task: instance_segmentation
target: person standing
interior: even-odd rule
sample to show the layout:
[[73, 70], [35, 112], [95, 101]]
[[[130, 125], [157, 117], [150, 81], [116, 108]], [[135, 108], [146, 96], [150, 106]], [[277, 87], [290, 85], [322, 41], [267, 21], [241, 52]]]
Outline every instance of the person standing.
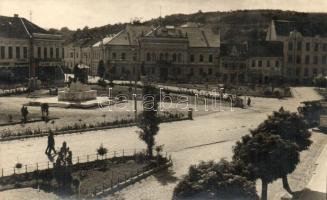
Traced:
[[250, 97], [248, 97], [247, 104], [247, 106], [250, 106], [251, 105], [251, 101]]
[[50, 155], [51, 155], [51, 151], [54, 151], [52, 152], [56, 153], [56, 151], [54, 147], [55, 145], [54, 135], [51, 131], [48, 137], [48, 144], [46, 149], [45, 154]]

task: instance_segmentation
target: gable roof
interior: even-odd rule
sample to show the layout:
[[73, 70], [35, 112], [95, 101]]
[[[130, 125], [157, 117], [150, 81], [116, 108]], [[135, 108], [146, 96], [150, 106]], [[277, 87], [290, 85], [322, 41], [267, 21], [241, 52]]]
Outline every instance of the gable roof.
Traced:
[[17, 16], [14, 17], [0, 16], [0, 37], [11, 38], [15, 38], [28, 39], [33, 33], [46, 34], [50, 34], [49, 32], [24, 18], [21, 18]]
[[289, 36], [290, 33], [295, 30], [299, 32], [304, 36], [309, 37], [313, 37], [318, 35], [320, 36], [327, 37], [327, 23], [323, 23], [305, 22], [299, 22], [284, 20], [275, 20], [273, 21], [275, 26], [276, 34], [280, 36]]
[[107, 41], [107, 45], [138, 45], [138, 38], [148, 33], [151, 29], [152, 28], [148, 26], [138, 25], [132, 25], [128, 24], [123, 30], [116, 35], [108, 42]]

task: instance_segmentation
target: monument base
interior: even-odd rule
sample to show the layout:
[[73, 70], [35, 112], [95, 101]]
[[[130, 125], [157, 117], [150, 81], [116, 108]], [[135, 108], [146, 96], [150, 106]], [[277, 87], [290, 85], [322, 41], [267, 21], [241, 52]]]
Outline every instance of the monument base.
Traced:
[[58, 94], [58, 101], [78, 102], [82, 102], [91, 100], [95, 100], [97, 97], [97, 91], [95, 90], [91, 90], [87, 91], [75, 91], [77, 92], [69, 91], [59, 91]]

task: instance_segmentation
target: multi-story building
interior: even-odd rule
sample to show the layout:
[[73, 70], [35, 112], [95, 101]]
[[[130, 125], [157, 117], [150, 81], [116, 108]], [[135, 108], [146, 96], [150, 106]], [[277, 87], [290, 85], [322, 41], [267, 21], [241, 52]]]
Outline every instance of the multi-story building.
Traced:
[[30, 78], [35, 77], [44, 82], [55, 82], [63, 80], [63, 74], [61, 69], [64, 50], [62, 46], [62, 39], [61, 35], [56, 35], [52, 34], [29, 21], [24, 18], [22, 18], [15, 14], [15, 16], [13, 17], [0, 16], [0, 74], [2, 80], [13, 81], [17, 81], [21, 82], [26, 81]]
[[140, 74], [146, 74], [146, 78], [152, 81], [165, 81], [169, 80], [182, 82], [183, 81], [193, 81], [197, 82], [214, 80], [217, 74], [219, 63], [218, 59], [220, 46], [220, 39], [219, 34], [215, 33], [209, 28], [205, 28], [197, 26], [185, 26], [177, 27], [169, 26], [153, 28], [145, 26], [127, 25], [125, 29], [112, 38], [105, 46], [105, 58], [111, 69], [110, 71], [114, 74], [116, 78], [129, 79], [134, 79]]
[[267, 32], [266, 40], [271, 41], [282, 41], [284, 45], [283, 53], [284, 51], [284, 74], [287, 74], [288, 81], [296, 83], [307, 83], [311, 82], [313, 78], [319, 74], [326, 75], [327, 65], [327, 30], [323, 28], [318, 24], [314, 23], [307, 23], [282, 20], [272, 20]]
[[230, 43], [226, 44], [222, 44], [221, 48], [220, 61], [220, 68], [219, 73], [221, 82], [225, 83], [242, 84], [246, 83], [263, 84], [270, 84], [280, 82], [283, 80], [283, 42], [273, 41], [257, 41], [255, 42], [246, 42], [238, 44], [234, 44]]

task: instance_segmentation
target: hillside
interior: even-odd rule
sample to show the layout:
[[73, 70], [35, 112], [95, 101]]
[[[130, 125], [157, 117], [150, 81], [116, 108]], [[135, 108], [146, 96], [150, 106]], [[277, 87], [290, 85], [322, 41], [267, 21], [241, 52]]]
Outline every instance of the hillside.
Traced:
[[[307, 13], [291, 11], [271, 10], [236, 10], [238, 11], [222, 12], [199, 12], [192, 14], [177, 14], [166, 16], [162, 19], [158, 18], [141, 23], [143, 24], [156, 26], [160, 24], [160, 20], [163, 25], [180, 25], [189, 22], [196, 22], [212, 27], [214, 31], [221, 33], [221, 40], [226, 42], [231, 41], [258, 40], [263, 40], [265, 37], [266, 30], [269, 24], [272, 19], [280, 19], [323, 24], [322, 27], [326, 27], [327, 21], [327, 13]], [[87, 27], [73, 31], [63, 28], [60, 30], [51, 29], [52, 32], [61, 33], [64, 37], [66, 43], [74, 42], [82, 39], [89, 38], [92, 40], [96, 41], [108, 35], [118, 33], [127, 24], [117, 24], [111, 25], [109, 24], [104, 26], [92, 28]], [[138, 20], [133, 23], [140, 23]]]

